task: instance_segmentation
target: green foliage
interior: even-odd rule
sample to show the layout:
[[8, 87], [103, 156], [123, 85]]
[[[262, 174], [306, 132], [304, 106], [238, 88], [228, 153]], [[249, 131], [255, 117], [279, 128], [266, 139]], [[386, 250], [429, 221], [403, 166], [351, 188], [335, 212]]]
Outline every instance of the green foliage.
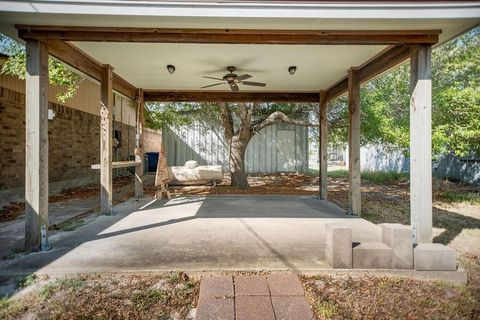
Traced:
[[[61, 87], [64, 91], [56, 95], [59, 102], [64, 102], [75, 95], [83, 78], [70, 70], [64, 65], [58, 61], [53, 59], [49, 59], [49, 80], [50, 84]], [[21, 79], [25, 79], [26, 75], [26, 59], [25, 48], [18, 43], [2, 34], [0, 34], [0, 51], [9, 56], [9, 57], [1, 69], [1, 73], [12, 76], [16, 76]]]
[[17, 283], [17, 288], [24, 288], [29, 286], [33, 284], [37, 281], [38, 277], [34, 274], [30, 274], [20, 279]]
[[79, 228], [84, 225], [85, 225], [86, 221], [85, 219], [70, 219], [61, 223], [56, 226], [56, 230], [67, 231], [73, 231]]
[[55, 293], [63, 289], [72, 288], [74, 289], [79, 288], [85, 284], [84, 280], [80, 279], [70, 278], [60, 278], [50, 282], [43, 286], [39, 293], [39, 297], [44, 300], [51, 298]]
[[168, 296], [168, 292], [162, 290], [150, 289], [146, 291], [141, 291], [133, 293], [132, 298], [131, 298], [133, 303], [136, 308], [141, 309], [148, 309], [154, 304], [162, 300], [164, 300], [169, 297]]
[[[216, 124], [221, 125], [221, 114], [219, 105], [214, 103], [161, 103], [151, 102], [145, 104], [149, 114], [146, 118], [147, 126], [153, 129], [159, 130], [171, 126], [175, 126], [190, 125], [195, 121], [211, 125]], [[305, 119], [306, 115], [313, 109], [318, 109], [318, 105], [314, 104], [278, 103], [260, 103], [255, 105], [255, 112], [253, 115], [253, 121], [260, 121], [266, 118], [275, 111], [281, 111], [289, 117], [295, 119]], [[239, 115], [239, 109], [237, 104], [231, 103], [229, 107], [233, 117], [238, 119]]]
[[361, 179], [371, 182], [376, 183], [382, 184], [395, 183], [401, 180], [405, 180], [408, 179], [408, 173], [394, 172], [372, 171], [364, 171], [362, 172], [361, 173]]
[[[435, 49], [432, 54], [432, 146], [434, 156], [444, 153], [452, 153], [458, 156], [463, 156], [473, 153], [480, 154], [480, 85], [480, 28], [476, 28], [462, 36]], [[361, 89], [361, 144], [375, 144], [393, 148], [399, 148], [408, 156], [409, 147], [409, 64], [406, 63], [364, 85]], [[346, 97], [341, 97], [329, 103], [329, 141], [335, 144], [345, 144], [348, 140], [348, 109]]]
[[[408, 173], [394, 172], [372, 171], [361, 171], [361, 179], [365, 181], [384, 184], [385, 183], [394, 183], [408, 178]], [[349, 175], [349, 171], [345, 169], [340, 169], [336, 170], [328, 171], [327, 175], [329, 178], [338, 179], [348, 179]], [[318, 169], [310, 169], [309, 174], [313, 176], [318, 176]]]
[[317, 314], [323, 319], [330, 319], [334, 317], [337, 312], [337, 310], [336, 305], [332, 302], [331, 302], [327, 300], [323, 301], [318, 301], [316, 305], [317, 310]]
[[1, 299], [0, 297], [0, 310], [6, 309], [10, 306], [11, 302], [11, 300], [10, 299], [6, 297], [2, 297]]
[[16, 319], [19, 314], [22, 310], [22, 305], [18, 302], [10, 298], [6, 297], [0, 297], [0, 319]]
[[202, 105], [198, 104], [182, 103], [167, 103], [149, 102], [145, 105], [149, 115], [146, 118], [146, 123], [149, 128], [160, 130], [167, 128], [169, 126], [177, 126], [190, 125], [194, 117], [203, 113], [197, 111], [202, 110]]
[[349, 171], [344, 169], [340, 169], [338, 170], [328, 171], [327, 173], [327, 177], [337, 179], [348, 178], [349, 176]]
[[471, 192], [459, 193], [450, 191], [446, 191], [440, 194], [440, 196], [446, 200], [450, 202], [459, 203], [463, 203], [476, 204], [480, 204], [480, 193]]

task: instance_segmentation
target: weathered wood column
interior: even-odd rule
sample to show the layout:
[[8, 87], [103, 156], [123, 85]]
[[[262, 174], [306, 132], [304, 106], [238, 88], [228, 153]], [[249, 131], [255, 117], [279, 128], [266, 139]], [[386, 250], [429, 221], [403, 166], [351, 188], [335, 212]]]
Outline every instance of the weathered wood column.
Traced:
[[327, 199], [327, 135], [328, 131], [327, 124], [327, 111], [328, 113], [326, 90], [320, 91], [319, 104], [319, 191], [319, 195], [320, 199], [325, 200]]
[[41, 249], [42, 238], [41, 231], [42, 225], [48, 231], [48, 89], [49, 85], [48, 64], [48, 50], [47, 45], [43, 42], [29, 39], [26, 43], [26, 108], [25, 112], [26, 116], [26, 147], [25, 170], [25, 195], [26, 205], [25, 210], [26, 214], [25, 221], [25, 249], [27, 252]]
[[135, 167], [135, 197], [139, 198], [143, 198], [143, 184], [144, 162], [143, 136], [144, 122], [144, 105], [143, 90], [138, 88], [137, 99], [137, 109], [136, 138], [135, 161], [140, 161], [141, 164]]
[[432, 170], [431, 147], [431, 111], [432, 105], [431, 62], [431, 45], [417, 45], [411, 47], [410, 96], [410, 187], [411, 223], [413, 230], [414, 243], [427, 243], [432, 242]]
[[349, 191], [350, 213], [361, 216], [361, 194], [360, 149], [360, 84], [358, 72], [358, 68], [351, 68], [348, 73], [348, 96], [349, 118]]
[[100, 113], [101, 120], [100, 125], [100, 163], [101, 167], [100, 171], [101, 179], [101, 195], [100, 199], [101, 203], [101, 213], [108, 215], [112, 213], [112, 193], [113, 189], [112, 182], [112, 139], [113, 123], [112, 116], [113, 94], [113, 68], [109, 65], [104, 65], [102, 71], [101, 90]]

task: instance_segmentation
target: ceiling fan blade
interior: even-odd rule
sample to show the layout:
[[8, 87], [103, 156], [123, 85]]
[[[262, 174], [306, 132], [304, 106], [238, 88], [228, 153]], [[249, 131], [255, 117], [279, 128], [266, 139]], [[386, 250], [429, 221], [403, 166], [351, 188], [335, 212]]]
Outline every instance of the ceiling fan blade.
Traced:
[[231, 90], [235, 92], [239, 91], [239, 88], [237, 84], [233, 84], [231, 85], [230, 86]]
[[225, 81], [221, 78], [211, 77], [207, 76], [203, 76], [203, 78], [212, 79], [214, 80]]
[[216, 84], [207, 85], [200, 88], [206, 88], [215, 86], [220, 85], [225, 83], [221, 82], [219, 83], [214, 83]]
[[254, 82], [246, 81], [242, 81], [243, 86], [244, 85], [253, 86], [265, 87], [266, 85], [266, 83]]
[[235, 79], [242, 81], [240, 80], [245, 80], [251, 78], [252, 76], [248, 74], [244, 74], [239, 76]]

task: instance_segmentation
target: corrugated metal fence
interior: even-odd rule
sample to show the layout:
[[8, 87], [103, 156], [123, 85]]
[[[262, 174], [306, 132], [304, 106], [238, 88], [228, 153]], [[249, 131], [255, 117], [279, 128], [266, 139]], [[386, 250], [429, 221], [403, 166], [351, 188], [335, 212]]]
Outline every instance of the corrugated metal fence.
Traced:
[[[445, 154], [432, 161], [432, 173], [435, 178], [446, 178], [461, 181], [475, 185], [480, 186], [480, 157], [476, 156], [469, 156], [460, 158], [450, 154]], [[390, 150], [386, 151], [380, 146], [365, 146], [361, 148], [361, 171], [409, 172], [410, 168], [410, 159], [404, 156], [400, 150]], [[348, 149], [337, 148], [345, 155], [347, 169], [348, 167]]]
[[[308, 136], [306, 127], [282, 124], [267, 127], [254, 136], [248, 145], [245, 158], [247, 173], [308, 172]], [[195, 160], [201, 165], [221, 165], [228, 171], [228, 147], [221, 127], [199, 123], [194, 123], [188, 126], [174, 127], [164, 130], [163, 135], [163, 141], [167, 154], [167, 161], [169, 166], [179, 166], [190, 160]]]

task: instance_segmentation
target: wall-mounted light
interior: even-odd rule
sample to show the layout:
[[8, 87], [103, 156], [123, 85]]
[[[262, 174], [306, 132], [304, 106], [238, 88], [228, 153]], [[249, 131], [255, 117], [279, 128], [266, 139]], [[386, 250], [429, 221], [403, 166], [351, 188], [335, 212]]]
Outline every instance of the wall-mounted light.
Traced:
[[175, 70], [175, 66], [173, 65], [167, 65], [167, 69], [170, 74], [174, 74]]
[[289, 74], [291, 75], [295, 74], [297, 67], [295, 66], [290, 66], [288, 69]]

